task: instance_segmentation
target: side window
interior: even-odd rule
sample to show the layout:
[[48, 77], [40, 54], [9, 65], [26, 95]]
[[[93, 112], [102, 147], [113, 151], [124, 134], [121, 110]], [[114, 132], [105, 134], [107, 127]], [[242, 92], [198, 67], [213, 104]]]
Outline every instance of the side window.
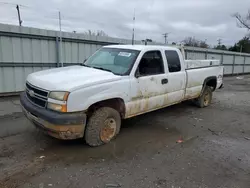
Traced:
[[139, 76], [147, 76], [152, 75], [163, 74], [164, 72], [164, 68], [162, 56], [160, 51], [147, 51], [143, 56], [140, 62], [138, 67], [137, 74], [139, 74]]
[[169, 71], [170, 72], [179, 72], [181, 69], [180, 61], [179, 56], [177, 52], [172, 50], [167, 50], [169, 51], [165, 51], [165, 53], [168, 65]]

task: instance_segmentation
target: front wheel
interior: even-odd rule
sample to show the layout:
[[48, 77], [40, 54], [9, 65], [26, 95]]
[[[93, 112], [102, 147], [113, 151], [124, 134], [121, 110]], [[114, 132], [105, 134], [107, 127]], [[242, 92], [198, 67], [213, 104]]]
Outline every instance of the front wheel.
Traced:
[[112, 108], [108, 107], [103, 107], [96, 110], [89, 119], [87, 125], [85, 132], [85, 139], [87, 144], [91, 146], [99, 146], [105, 144], [109, 142], [119, 133], [121, 124], [121, 117], [119, 113], [119, 112]]
[[212, 100], [212, 90], [209, 86], [205, 86], [205, 87], [202, 93], [199, 98], [196, 99], [195, 102], [198, 107], [202, 108], [206, 107], [210, 105]]

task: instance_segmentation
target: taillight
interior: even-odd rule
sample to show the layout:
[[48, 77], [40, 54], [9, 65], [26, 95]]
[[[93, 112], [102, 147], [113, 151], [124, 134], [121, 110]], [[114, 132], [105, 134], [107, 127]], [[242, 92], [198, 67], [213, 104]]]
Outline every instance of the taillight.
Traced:
[[219, 79], [217, 80], [222, 80], [223, 76], [221, 75], [220, 74], [217, 78]]

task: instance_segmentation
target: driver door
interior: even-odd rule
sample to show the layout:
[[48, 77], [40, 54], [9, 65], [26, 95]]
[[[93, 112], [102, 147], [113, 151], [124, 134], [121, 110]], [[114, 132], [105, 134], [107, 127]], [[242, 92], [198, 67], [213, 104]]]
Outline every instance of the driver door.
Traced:
[[127, 107], [129, 110], [127, 114], [128, 117], [134, 116], [140, 114], [154, 110], [160, 108], [166, 104], [167, 97], [167, 93], [168, 76], [165, 71], [164, 61], [163, 60], [161, 51], [156, 50], [154, 51], [149, 51], [145, 52], [140, 61], [134, 78], [131, 81], [131, 99]]

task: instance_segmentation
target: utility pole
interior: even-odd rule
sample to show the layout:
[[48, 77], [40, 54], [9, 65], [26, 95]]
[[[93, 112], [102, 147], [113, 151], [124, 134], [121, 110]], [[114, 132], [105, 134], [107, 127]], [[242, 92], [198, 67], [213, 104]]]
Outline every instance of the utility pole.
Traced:
[[167, 44], [169, 42], [167, 41], [168, 35], [171, 33], [164, 33], [163, 36], [165, 39], [165, 44]]
[[135, 8], [134, 10], [133, 21], [133, 25], [132, 38], [132, 45], [134, 45], [135, 31]]
[[20, 14], [19, 5], [16, 6], [16, 7], [18, 15], [19, 25], [20, 26], [22, 26], [22, 22]]
[[222, 39], [220, 38], [216, 41], [218, 41], [218, 46], [221, 46], [221, 43]]
[[61, 25], [61, 14], [59, 10], [59, 24], [60, 34], [59, 32], [60, 37], [59, 35], [60, 41], [60, 61], [62, 68], [63, 66], [62, 52], [62, 38]]

